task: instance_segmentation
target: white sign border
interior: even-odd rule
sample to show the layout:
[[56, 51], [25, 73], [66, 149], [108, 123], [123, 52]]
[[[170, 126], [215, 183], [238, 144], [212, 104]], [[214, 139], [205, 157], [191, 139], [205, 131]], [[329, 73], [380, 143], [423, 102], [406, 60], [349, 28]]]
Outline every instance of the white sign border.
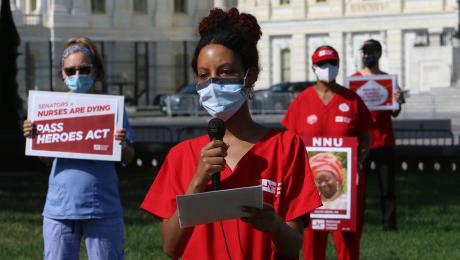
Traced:
[[[26, 136], [26, 141], [25, 154], [29, 156], [52, 157], [58, 158], [81, 159], [112, 161], [121, 161], [122, 147], [120, 143], [114, 139], [113, 142], [113, 154], [109, 155], [103, 155], [83, 153], [62, 152], [56, 151], [32, 150], [32, 138]], [[30, 89], [28, 97], [28, 110], [27, 117], [30, 121], [33, 117], [33, 111], [29, 108], [35, 107], [34, 103], [36, 99], [43, 95], [60, 97], [64, 94], [78, 95], [90, 98], [99, 98], [115, 99], [117, 102], [117, 113], [115, 123], [115, 130], [123, 128], [124, 104], [124, 96], [93, 94], [70, 93], [62, 92], [40, 91]]]
[[352, 173], [353, 175], [352, 168], [352, 147], [325, 147], [309, 146], [305, 147], [308, 155], [308, 152], [346, 152], [347, 154], [347, 202], [348, 200], [347, 207], [347, 214], [326, 214], [324, 213], [320, 214], [310, 213], [310, 218], [321, 219], [351, 219], [351, 214], [352, 206], [351, 208], [352, 196]]
[[[398, 86], [397, 75], [391, 74], [383, 74], [381, 75], [372, 75], [356, 76], [346, 77], [345, 82], [345, 87], [349, 89], [350, 89], [349, 84], [349, 82], [354, 80], [352, 79], [355, 79], [361, 81], [365, 80], [369, 81], [370, 80], [380, 80], [391, 79], [392, 81], [393, 94], [396, 93]], [[399, 109], [399, 104], [396, 99], [392, 96], [392, 104], [390, 105], [384, 105], [376, 106], [372, 107], [368, 106], [369, 111], [390, 111]]]

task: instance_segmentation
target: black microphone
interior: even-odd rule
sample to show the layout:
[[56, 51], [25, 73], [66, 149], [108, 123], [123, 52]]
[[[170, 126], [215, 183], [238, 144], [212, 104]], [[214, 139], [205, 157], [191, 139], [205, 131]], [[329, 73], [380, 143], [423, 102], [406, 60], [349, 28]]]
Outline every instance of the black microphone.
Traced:
[[[223, 137], [225, 133], [225, 125], [224, 121], [218, 118], [214, 118], [209, 121], [208, 126], [208, 134], [211, 141], [216, 140], [223, 140]], [[220, 185], [220, 172], [217, 172], [212, 175], [212, 189], [214, 190], [218, 190]]]

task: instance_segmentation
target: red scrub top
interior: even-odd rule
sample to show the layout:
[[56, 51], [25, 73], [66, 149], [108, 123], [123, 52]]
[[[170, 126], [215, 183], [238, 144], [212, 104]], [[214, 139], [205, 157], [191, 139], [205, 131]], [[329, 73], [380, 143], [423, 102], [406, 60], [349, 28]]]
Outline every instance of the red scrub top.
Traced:
[[341, 87], [337, 93], [332, 98], [327, 105], [324, 104], [313, 87], [306, 88], [306, 89], [294, 99], [281, 123], [288, 129], [300, 135], [315, 136], [328, 136], [332, 137], [355, 136], [359, 135], [365, 132], [370, 128], [371, 120], [371, 116], [369, 111], [359, 96], [351, 90]]
[[[392, 124], [392, 111], [370, 111], [372, 116], [372, 127], [370, 132], [371, 134], [371, 149], [375, 149], [385, 147], [394, 147], [395, 143], [394, 134]], [[351, 76], [363, 76], [362, 72], [356, 72]]]
[[[258, 185], [262, 184], [264, 201], [272, 204], [276, 212], [287, 222], [306, 215], [322, 204], [312, 178], [305, 149], [301, 139], [289, 132], [271, 131], [255, 144], [240, 160], [233, 171], [227, 166], [221, 174], [221, 189], [233, 188]], [[169, 218], [176, 210], [176, 195], [184, 194], [195, 172], [202, 147], [209, 143], [209, 136], [201, 136], [183, 142], [172, 148], [166, 158], [164, 163], [140, 207], [160, 219]], [[250, 225], [238, 219], [222, 221], [229, 251], [232, 259], [275, 259], [275, 252], [271, 242], [271, 235], [257, 230]], [[200, 260], [213, 259], [228, 259], [220, 222], [195, 226], [191, 237], [185, 249], [182, 259], [196, 259]], [[207, 190], [211, 189], [211, 183], [208, 183]]]

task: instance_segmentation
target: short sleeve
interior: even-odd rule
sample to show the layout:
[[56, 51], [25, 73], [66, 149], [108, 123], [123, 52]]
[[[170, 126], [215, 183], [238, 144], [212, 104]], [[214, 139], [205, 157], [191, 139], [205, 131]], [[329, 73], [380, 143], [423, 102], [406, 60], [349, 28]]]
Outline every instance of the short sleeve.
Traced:
[[123, 127], [126, 131], [126, 142], [129, 144], [133, 144], [134, 142], [134, 133], [132, 128], [129, 122], [128, 117], [126, 111], [124, 111], [123, 116]]
[[357, 94], [357, 100], [358, 120], [357, 128], [356, 130], [358, 134], [360, 134], [364, 133], [372, 128], [373, 122], [372, 115], [365, 104], [362, 100]]
[[294, 138], [290, 147], [290, 158], [289, 163], [290, 165], [284, 179], [282, 188], [285, 192], [281, 192], [282, 195], [279, 212], [280, 216], [287, 221], [290, 221], [303, 216], [307, 214], [321, 205], [321, 199], [314, 183], [310, 168], [308, 161], [308, 157], [303, 143], [299, 137], [294, 137]]
[[297, 133], [298, 128], [296, 123], [297, 121], [296, 117], [298, 117], [298, 111], [299, 111], [298, 107], [299, 105], [298, 98], [295, 98], [291, 103], [284, 117], [281, 122], [282, 125], [287, 129], [294, 132], [295, 133]]
[[171, 180], [172, 170], [171, 166], [175, 164], [171, 160], [170, 156], [168, 155], [163, 164], [160, 170], [143, 201], [140, 208], [160, 219], [166, 219], [173, 215], [176, 209], [176, 194], [173, 190], [173, 184]]

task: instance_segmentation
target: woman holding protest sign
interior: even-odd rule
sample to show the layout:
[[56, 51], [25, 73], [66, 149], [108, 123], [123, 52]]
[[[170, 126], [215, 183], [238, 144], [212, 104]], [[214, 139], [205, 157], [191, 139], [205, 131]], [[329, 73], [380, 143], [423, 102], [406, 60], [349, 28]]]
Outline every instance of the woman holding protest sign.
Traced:
[[[93, 160], [53, 158], [46, 201], [43, 214], [44, 259], [79, 259], [81, 237], [85, 237], [88, 259], [123, 259], [124, 228], [121, 203], [118, 190], [118, 179], [116, 174], [114, 162]], [[62, 53], [60, 76], [71, 93], [85, 93], [94, 87], [95, 82], [104, 79], [104, 70], [102, 61], [95, 46], [90, 39], [83, 37], [67, 40]], [[126, 164], [130, 162], [134, 156], [133, 141], [133, 134], [125, 112], [123, 120], [123, 128], [116, 131], [114, 137], [122, 146], [122, 162]], [[34, 138], [35, 127], [32, 121], [26, 120], [24, 124], [24, 135], [28, 138]]]
[[[285, 127], [300, 135], [310, 137], [358, 137], [358, 163], [360, 167], [368, 152], [370, 143], [369, 128], [372, 120], [370, 113], [361, 99], [352, 91], [336, 83], [336, 79], [339, 68], [339, 56], [336, 50], [330, 46], [319, 46], [312, 55], [312, 68], [317, 78], [316, 83], [299, 94], [291, 104], [282, 122]], [[349, 232], [334, 231], [332, 234], [337, 253], [338, 259], [359, 259], [360, 236], [362, 232], [364, 204], [365, 178], [364, 174], [358, 174], [358, 201], [357, 232]], [[328, 231], [313, 231], [311, 225], [305, 229], [303, 251], [304, 259], [325, 259]]]
[[[289, 259], [297, 257], [301, 246], [305, 219], [309, 212], [320, 205], [320, 199], [312, 179], [302, 141], [292, 133], [269, 130], [253, 121], [250, 114], [247, 102], [252, 95], [252, 87], [259, 73], [257, 43], [261, 35], [260, 27], [255, 17], [233, 8], [226, 12], [220, 9], [214, 9], [200, 22], [199, 31], [201, 38], [196, 49], [192, 65], [197, 78], [197, 87], [201, 103], [210, 115], [225, 121], [225, 133], [222, 141], [216, 140], [210, 142], [208, 136], [202, 136], [185, 141], [172, 148], [166, 158], [141, 207], [149, 213], [162, 220], [161, 229], [163, 248], [166, 254], [175, 259]], [[264, 205], [262, 209], [249, 207], [241, 208], [250, 215], [240, 219], [232, 219], [184, 228], [180, 227], [176, 199], [176, 195], [193, 194], [209, 191], [211, 187], [211, 176], [217, 172], [221, 172], [220, 187], [224, 189], [262, 185]]]

